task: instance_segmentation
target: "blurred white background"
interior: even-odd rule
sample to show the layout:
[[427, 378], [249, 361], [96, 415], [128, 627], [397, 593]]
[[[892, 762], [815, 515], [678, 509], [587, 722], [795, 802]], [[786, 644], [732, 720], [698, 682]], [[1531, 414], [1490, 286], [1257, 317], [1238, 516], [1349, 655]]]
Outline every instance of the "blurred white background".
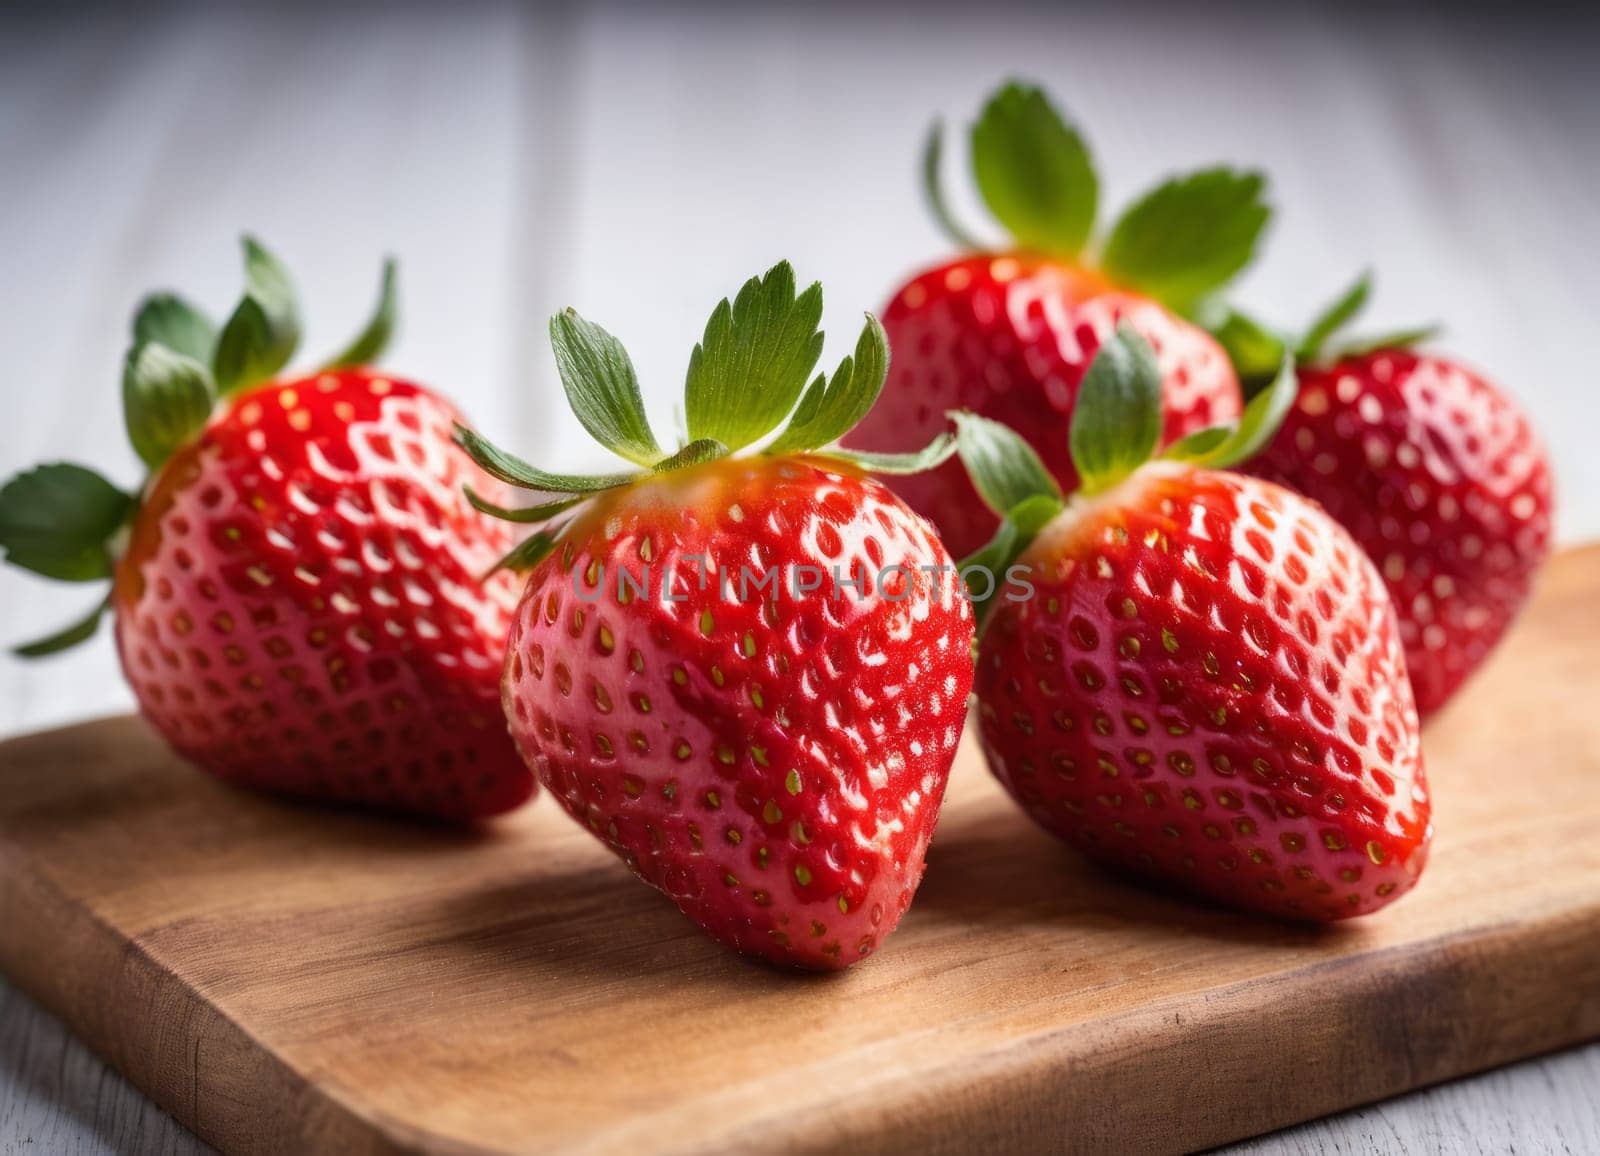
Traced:
[[[482, 427], [547, 466], [593, 464], [586, 438], [564, 411], [545, 339], [547, 314], [570, 303], [625, 339], [661, 430], [669, 429], [689, 352], [714, 302], [781, 256], [826, 287], [831, 360], [903, 275], [948, 253], [917, 198], [915, 155], [933, 113], [962, 129], [996, 81], [1014, 73], [1046, 84], [1087, 130], [1110, 210], [1172, 169], [1219, 161], [1262, 166], [1273, 176], [1277, 224], [1238, 296], [1273, 320], [1298, 324], [1366, 265], [1379, 273], [1369, 328], [1442, 319], [1446, 347], [1501, 380], [1533, 413], [1556, 457], [1563, 540], [1600, 535], [1593, 308], [1600, 303], [1600, 88], [1594, 68], [1600, 23], [1594, 16], [1524, 5], [1399, 10], [1395, 5], [1055, 5], [521, 6], [483, 3], [424, 6], [12, 6], [0, 10], [0, 476], [42, 459], [83, 459], [130, 486], [139, 475], [122, 430], [117, 383], [132, 304], [149, 288], [178, 287], [224, 315], [239, 287], [237, 235], [255, 231], [291, 265], [306, 303], [310, 355], [339, 346], [369, 310], [383, 254], [401, 257], [404, 329], [389, 366], [453, 394]], [[1289, 1134], [1277, 1150], [1341, 1150], [1391, 1142], [1472, 1150], [1600, 1145], [1600, 1118], [1576, 1093], [1600, 1078], [1593, 1049]], [[46, 1135], [62, 1147], [164, 1151], [193, 1142], [0, 984], [0, 1151]], [[131, 707], [105, 635], [69, 657], [32, 665], [0, 657], [0, 734]], [[0, 644], [42, 633], [83, 611], [92, 593], [0, 574]], [[957, 205], [980, 220], [965, 179], [964, 140], [948, 160]]]

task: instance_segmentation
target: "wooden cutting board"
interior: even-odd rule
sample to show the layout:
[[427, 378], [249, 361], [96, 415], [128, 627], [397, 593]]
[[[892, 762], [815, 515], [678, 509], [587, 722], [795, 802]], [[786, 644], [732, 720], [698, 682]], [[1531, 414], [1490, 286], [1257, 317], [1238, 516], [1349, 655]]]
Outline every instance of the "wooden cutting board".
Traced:
[[510, 1151], [1181, 1149], [1212, 1145], [1600, 1035], [1600, 546], [1558, 557], [1529, 612], [1487, 670], [1425, 735], [1438, 832], [1431, 865], [1414, 894], [1366, 921], [1323, 929], [1276, 924], [1167, 899], [1104, 876], [1034, 829], [991, 783], [973, 749], [964, 750], [922, 888], [902, 927], [880, 953], [842, 976], [794, 976], [742, 961], [709, 942], [545, 800], [482, 834], [462, 834], [296, 807], [233, 792], [183, 767], [137, 719], [110, 719], [0, 745], [0, 966], [205, 1140], [241, 1152]]

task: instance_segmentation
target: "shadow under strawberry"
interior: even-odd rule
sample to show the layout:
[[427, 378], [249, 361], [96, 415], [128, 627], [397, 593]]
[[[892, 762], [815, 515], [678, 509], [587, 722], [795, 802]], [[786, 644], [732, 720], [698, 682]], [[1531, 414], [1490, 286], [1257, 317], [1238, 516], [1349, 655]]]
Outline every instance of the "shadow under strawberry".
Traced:
[[1020, 828], [1012, 811], [1000, 810], [969, 820], [955, 815], [931, 846], [917, 906], [901, 932], [909, 938], [926, 933], [926, 925], [936, 922], [969, 939], [974, 928], [1014, 929], [1048, 925], [1055, 932], [1072, 928], [1093, 935], [1146, 925], [1179, 927], [1186, 937], [1271, 947], [1298, 947], [1329, 943], [1363, 933], [1359, 925], [1295, 923], [1232, 910], [1170, 886], [1093, 862], [1042, 831]]
[[584, 865], [490, 885], [466, 896], [454, 895], [439, 904], [436, 915], [453, 926], [451, 932], [429, 942], [429, 948], [458, 958], [469, 972], [493, 971], [501, 996], [510, 1003], [544, 1001], [547, 984], [560, 981], [562, 1008], [569, 1013], [616, 998], [616, 988], [595, 986], [598, 979], [654, 987], [666, 982], [714, 1003], [743, 991], [806, 991], [814, 984], [840, 981], [845, 972], [803, 971], [773, 960], [730, 953], [685, 920], [670, 897], [636, 885], [627, 875]]

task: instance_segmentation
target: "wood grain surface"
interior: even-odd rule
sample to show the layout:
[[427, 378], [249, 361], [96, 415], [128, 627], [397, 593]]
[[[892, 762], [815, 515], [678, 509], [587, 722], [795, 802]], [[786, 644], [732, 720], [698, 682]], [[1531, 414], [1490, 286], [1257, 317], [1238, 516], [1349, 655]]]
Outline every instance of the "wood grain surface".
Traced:
[[1030, 827], [965, 750], [920, 894], [900, 930], [876, 957], [838, 977], [794, 976], [741, 960], [714, 946], [549, 804], [473, 834], [320, 812], [233, 792], [184, 768], [137, 719], [115, 719], [13, 740], [0, 747], [0, 926], [0, 966], [201, 1137], [231, 1151], [850, 1150], [877, 1151], [1168, 1150], [1212, 1145], [1600, 1035], [1600, 722], [1595, 716], [1600, 546], [1560, 556], [1509, 644], [1427, 735], [1439, 837], [1418, 891], [1376, 917], [1326, 929], [1280, 925], [1167, 899], [1100, 874]]

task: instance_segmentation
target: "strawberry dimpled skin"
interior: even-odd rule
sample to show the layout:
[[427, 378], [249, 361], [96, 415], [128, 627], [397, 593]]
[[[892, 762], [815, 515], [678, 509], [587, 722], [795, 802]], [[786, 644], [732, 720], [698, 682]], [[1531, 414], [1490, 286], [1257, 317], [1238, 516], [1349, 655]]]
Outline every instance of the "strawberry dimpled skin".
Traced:
[[[1220, 165], [1167, 177], [1099, 227], [1103, 197], [1093, 158], [1080, 127], [1037, 86], [1011, 79], [991, 93], [968, 131], [969, 170], [980, 198], [1006, 237], [996, 252], [954, 219], [942, 186], [943, 125], [937, 120], [925, 140], [921, 169], [925, 203], [962, 255], [912, 277], [897, 290], [882, 317], [894, 354], [884, 394], [845, 444], [872, 451], [907, 451], [945, 429], [947, 412], [958, 409], [1003, 424], [1025, 438], [1066, 494], [1080, 482], [1067, 437], [1087, 369], [1120, 325], [1138, 334], [1155, 353], [1160, 376], [1159, 412], [1163, 445], [1239, 417], [1243, 403], [1238, 377], [1223, 347], [1190, 318], [1249, 264], [1271, 213], [1264, 174]], [[1000, 524], [954, 462], [897, 480], [891, 486], [938, 527], [947, 547], [960, 558], [982, 547]]]
[[[1080, 382], [1101, 344], [1124, 322], [1142, 335], [1155, 351], [1162, 374], [1164, 399], [1163, 444], [1240, 416], [1241, 390], [1228, 356], [1208, 333], [1146, 297], [1116, 289], [1096, 273], [1022, 254], [967, 256], [912, 278], [884, 310], [883, 323], [894, 352], [887, 385], [875, 408], [848, 438], [849, 444], [871, 450], [901, 450], [920, 445], [948, 427], [947, 411], [964, 408], [1015, 428], [1039, 452], [1065, 493], [1077, 488], [1077, 473], [1064, 447]], [[961, 557], [975, 550], [993, 533], [999, 519], [982, 504], [958, 462], [950, 461], [937, 469], [893, 480], [893, 486], [913, 508], [935, 523], [951, 552]]]
[[505, 560], [528, 578], [507, 645], [503, 705], [518, 749], [565, 811], [712, 938], [734, 950], [782, 965], [823, 971], [846, 968], [876, 951], [912, 903], [959, 740], [972, 678], [973, 613], [957, 586], [950, 557], [927, 524], [867, 473], [911, 473], [944, 462], [957, 448], [947, 436], [906, 455], [858, 455], [838, 444], [878, 397], [890, 362], [887, 340], [876, 318], [866, 316], [852, 355], [813, 377], [823, 343], [821, 285], [801, 286], [784, 260], [718, 302], [689, 357], [681, 443], [672, 451], [657, 442], [627, 350], [618, 339], [571, 308], [551, 318], [551, 343], [570, 407], [591, 436], [639, 470], [582, 476], [550, 472], [461, 427], [456, 439], [491, 475], [540, 497], [538, 505], [499, 513], [535, 530]]
[[344, 371], [261, 387], [237, 397], [197, 438], [164, 463], [133, 525], [127, 551], [116, 568], [113, 598], [119, 656], [144, 714], [178, 751], [224, 781], [292, 795], [375, 806], [459, 820], [505, 812], [526, 800], [536, 786], [505, 732], [498, 705], [498, 666], [515, 596], [513, 578], [501, 573], [482, 585], [479, 578], [512, 543], [510, 526], [472, 510], [462, 493], [463, 482], [498, 492], [449, 438], [454, 409], [421, 387], [366, 371]]
[[1301, 394], [1275, 439], [1248, 470], [1313, 498], [1347, 529], [1378, 565], [1395, 603], [1418, 707], [1425, 714], [1441, 708], [1493, 649], [1529, 596], [1534, 575], [1550, 550], [1552, 485], [1548, 458], [1529, 420], [1505, 394], [1479, 376], [1444, 358], [1388, 349], [1303, 371]]
[[1245, 909], [1290, 918], [1333, 920], [1370, 913], [1411, 889], [1422, 869], [1431, 832], [1418, 726], [1391, 604], [1377, 572], [1346, 533], [1312, 504], [1286, 490], [1233, 474], [1154, 464], [1046, 530], [1022, 559], [1034, 567], [1032, 599], [997, 604], [983, 635], [977, 674], [981, 738], [993, 772], [1035, 820], [1092, 858]]
[[[603, 498], [564, 534], [565, 545], [533, 570], [512, 627], [504, 679], [505, 708], [516, 741], [558, 803], [710, 934], [733, 949], [803, 969], [840, 969], [871, 953], [897, 924], [917, 888], [963, 722], [971, 679], [972, 613], [948, 574], [940, 582], [918, 567], [952, 565], [928, 527], [880, 484], [837, 462], [782, 459], [729, 459]], [[834, 596], [832, 568], [859, 579], [898, 564], [907, 571], [863, 595], [846, 585]], [[804, 565], [828, 575], [822, 588], [794, 597], [791, 583]], [[738, 585], [745, 565], [757, 577], [776, 566], [780, 592]], [[650, 585], [643, 599], [620, 577], [642, 580], [648, 567]], [[727, 584], [696, 579], [726, 569]], [[674, 600], [662, 596], [669, 567]]]

